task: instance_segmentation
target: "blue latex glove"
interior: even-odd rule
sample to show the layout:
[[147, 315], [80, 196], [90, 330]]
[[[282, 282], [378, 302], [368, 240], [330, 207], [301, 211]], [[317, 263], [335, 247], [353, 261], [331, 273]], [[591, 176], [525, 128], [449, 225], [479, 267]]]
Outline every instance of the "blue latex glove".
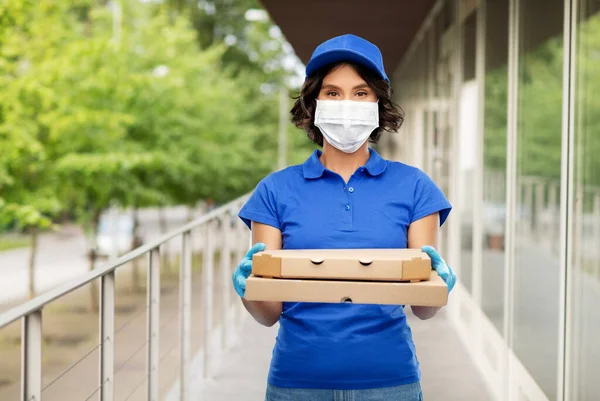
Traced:
[[448, 292], [450, 292], [454, 287], [456, 283], [456, 276], [453, 270], [446, 263], [436, 250], [430, 246], [424, 246], [420, 249], [424, 252], [427, 253], [430, 258], [432, 263], [432, 267], [446, 283], [448, 287]]
[[247, 253], [234, 270], [232, 277], [233, 285], [236, 292], [239, 296], [243, 298], [245, 293], [246, 285], [246, 279], [250, 276], [252, 268], [252, 257], [255, 253], [263, 251], [266, 249], [266, 245], [263, 243], [256, 243]]

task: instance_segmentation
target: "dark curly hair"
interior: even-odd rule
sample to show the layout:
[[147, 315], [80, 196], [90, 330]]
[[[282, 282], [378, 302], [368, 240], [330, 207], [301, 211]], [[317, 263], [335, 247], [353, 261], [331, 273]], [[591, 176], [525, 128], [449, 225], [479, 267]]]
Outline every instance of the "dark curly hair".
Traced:
[[314, 117], [316, 106], [316, 99], [319, 95], [324, 78], [332, 71], [344, 65], [350, 65], [359, 75], [374, 91], [379, 101], [379, 127], [372, 132], [368, 142], [377, 143], [381, 135], [382, 131], [395, 132], [400, 128], [404, 120], [404, 114], [401, 108], [392, 101], [392, 88], [390, 83], [380, 77], [373, 71], [361, 65], [349, 62], [339, 62], [325, 66], [306, 79], [296, 100], [291, 110], [292, 117], [291, 121], [298, 127], [305, 130], [309, 139], [320, 146], [323, 146], [323, 136], [319, 129], [314, 125]]

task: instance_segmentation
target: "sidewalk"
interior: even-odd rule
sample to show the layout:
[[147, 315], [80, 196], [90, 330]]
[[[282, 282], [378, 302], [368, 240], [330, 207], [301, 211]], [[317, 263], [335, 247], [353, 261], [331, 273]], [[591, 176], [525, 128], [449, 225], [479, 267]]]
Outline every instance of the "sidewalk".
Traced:
[[[425, 400], [464, 401], [484, 401], [491, 400], [484, 383], [443, 311], [434, 318], [427, 321], [421, 321], [408, 312], [408, 316], [422, 369], [422, 383]], [[237, 345], [227, 353], [213, 379], [195, 383], [200, 392], [193, 398], [197, 400], [224, 401], [264, 401], [266, 379], [277, 327], [267, 328], [261, 326], [251, 318], [246, 318], [240, 332], [240, 339]]]

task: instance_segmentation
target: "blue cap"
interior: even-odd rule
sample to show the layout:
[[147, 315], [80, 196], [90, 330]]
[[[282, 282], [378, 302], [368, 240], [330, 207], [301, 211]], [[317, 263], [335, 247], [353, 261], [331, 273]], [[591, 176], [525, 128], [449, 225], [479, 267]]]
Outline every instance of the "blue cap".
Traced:
[[378, 47], [372, 43], [360, 37], [350, 34], [340, 35], [324, 42], [317, 47], [306, 66], [306, 77], [310, 76], [322, 67], [332, 63], [346, 61], [362, 65], [374, 71], [382, 78], [389, 82], [389, 80], [385, 72], [382, 55]]

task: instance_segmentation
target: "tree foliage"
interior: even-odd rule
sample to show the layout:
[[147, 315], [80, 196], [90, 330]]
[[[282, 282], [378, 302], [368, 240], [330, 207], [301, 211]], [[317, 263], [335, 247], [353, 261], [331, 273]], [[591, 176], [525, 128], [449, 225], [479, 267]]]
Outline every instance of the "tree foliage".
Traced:
[[284, 67], [282, 50], [286, 43], [269, 21], [245, 21], [247, 9], [260, 6], [253, 0], [200, 2], [183, 1], [159, 2], [78, 0], [66, 2], [59, 0], [7, 0], [0, 5], [0, 85], [3, 89], [0, 109], [0, 223], [47, 227], [60, 212], [66, 212], [90, 226], [102, 210], [114, 204], [137, 207], [172, 204], [193, 204], [207, 198], [223, 202], [252, 189], [259, 180], [276, 166], [278, 106], [277, 89], [291, 72]]
[[[519, 176], [533, 176], [545, 178], [552, 181], [560, 181], [561, 167], [561, 157], [566, 156], [561, 153], [563, 92], [563, 62], [564, 58], [562, 37], [554, 37], [539, 45], [536, 48], [520, 54], [517, 114], [518, 114], [517, 154], [518, 172]], [[600, 88], [600, 81], [594, 78], [600, 73], [600, 62], [596, 54], [600, 46], [600, 18], [596, 16], [580, 24], [580, 40], [576, 59], [577, 69], [571, 73], [576, 74], [578, 83], [577, 87], [575, 129], [573, 133], [577, 147], [577, 159], [573, 162], [578, 164], [578, 178], [587, 185], [600, 187], [600, 160], [596, 155], [600, 153], [600, 142], [596, 133], [600, 123], [600, 115], [596, 112], [598, 103], [596, 94]], [[508, 77], [507, 68], [503, 66], [487, 73], [485, 77], [485, 122], [484, 139], [486, 168], [503, 171], [506, 167], [507, 107]]]

